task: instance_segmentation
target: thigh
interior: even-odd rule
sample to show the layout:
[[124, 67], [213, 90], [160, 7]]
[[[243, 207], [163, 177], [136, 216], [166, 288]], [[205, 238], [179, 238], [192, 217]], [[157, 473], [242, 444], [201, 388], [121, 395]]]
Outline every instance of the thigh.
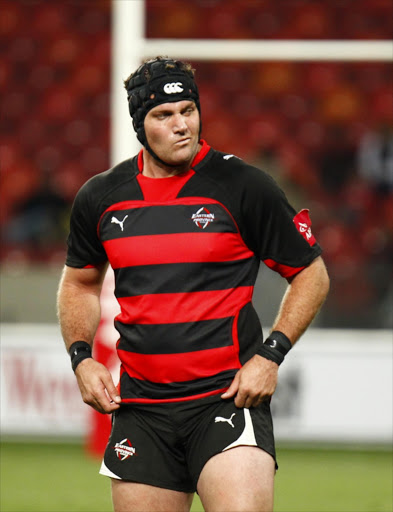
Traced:
[[239, 446], [213, 456], [205, 465], [200, 475], [197, 487], [198, 493], [206, 512], [229, 512], [271, 512], [273, 508], [275, 463], [273, 457], [263, 450], [257, 447], [247, 446]]
[[144, 484], [151, 486], [184, 493], [192, 493], [196, 490], [189, 474], [183, 447], [171, 422], [167, 408], [147, 407], [121, 407], [114, 415], [112, 429], [100, 471], [104, 475], [122, 481]]
[[112, 497], [114, 512], [189, 512], [192, 502], [193, 494], [180, 492], [138, 483], [123, 481], [112, 479]]
[[[240, 446], [257, 447], [270, 454], [272, 459], [275, 459], [275, 451], [272, 421], [269, 403], [263, 403], [256, 408], [249, 409], [236, 407], [233, 400], [220, 400], [222, 401], [208, 405], [197, 415], [193, 415], [194, 429], [190, 429], [187, 441], [187, 455], [189, 471], [195, 486], [206, 463], [214, 456]], [[232, 472], [232, 468], [228, 468], [228, 472]]]

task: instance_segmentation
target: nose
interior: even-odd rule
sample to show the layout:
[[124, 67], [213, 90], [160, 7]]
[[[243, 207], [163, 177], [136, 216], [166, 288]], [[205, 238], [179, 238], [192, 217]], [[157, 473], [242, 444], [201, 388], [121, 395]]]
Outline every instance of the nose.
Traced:
[[188, 128], [186, 121], [184, 117], [181, 113], [180, 113], [173, 115], [173, 129], [175, 133], [184, 133]]

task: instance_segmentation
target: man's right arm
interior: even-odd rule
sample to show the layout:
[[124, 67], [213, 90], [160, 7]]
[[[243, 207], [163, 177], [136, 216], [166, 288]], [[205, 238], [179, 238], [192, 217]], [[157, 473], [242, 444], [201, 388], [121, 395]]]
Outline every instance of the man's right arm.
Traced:
[[[57, 308], [61, 330], [67, 351], [75, 341], [84, 341], [92, 345], [93, 341], [100, 319], [100, 294], [107, 266], [103, 265], [99, 267], [81, 269], [65, 266], [58, 289]], [[91, 358], [86, 358], [81, 361], [76, 368], [75, 373], [84, 403], [88, 404], [101, 413], [110, 413], [119, 408], [120, 398], [110, 373], [105, 366]]]

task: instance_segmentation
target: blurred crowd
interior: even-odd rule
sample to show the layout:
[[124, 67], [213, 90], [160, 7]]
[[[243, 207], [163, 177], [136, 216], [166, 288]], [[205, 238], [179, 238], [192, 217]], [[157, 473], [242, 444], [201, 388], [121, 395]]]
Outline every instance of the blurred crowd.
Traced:
[[[332, 289], [323, 312], [323, 325], [334, 327], [390, 327], [392, 322], [393, 288], [392, 284], [393, 226], [393, 100], [391, 62], [204, 62], [195, 62], [202, 103], [203, 137], [214, 147], [236, 154], [271, 173], [284, 188], [296, 208], [310, 207], [315, 235], [324, 249], [324, 257], [331, 275]], [[44, 2], [25, 0], [1, 0], [0, 37], [3, 58], [0, 63], [0, 88], [2, 92], [0, 201], [1, 261], [5, 262], [17, 252], [32, 262], [44, 262], [63, 251], [72, 200], [79, 187], [91, 176], [109, 168], [111, 4], [108, 0]], [[282, 2], [246, 0], [146, 0], [146, 33], [148, 37], [182, 38], [329, 39], [391, 39], [393, 8], [390, 0], [359, 0], [353, 10], [354, 2], [343, 0], [324, 2], [285, 0], [285, 10]]]

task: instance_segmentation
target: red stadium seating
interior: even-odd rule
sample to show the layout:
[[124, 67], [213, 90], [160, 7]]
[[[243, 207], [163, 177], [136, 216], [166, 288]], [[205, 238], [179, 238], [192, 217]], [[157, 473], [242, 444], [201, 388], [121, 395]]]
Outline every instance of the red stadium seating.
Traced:
[[[213, 145], [266, 167], [298, 197], [309, 196], [315, 206], [314, 225], [321, 232], [327, 263], [343, 274], [340, 286], [356, 291], [341, 295], [343, 311], [356, 294], [366, 302], [384, 287], [372, 283], [370, 270], [375, 262], [385, 269], [392, 255], [393, 208], [390, 194], [382, 194], [357, 176], [356, 152], [364, 133], [383, 124], [393, 125], [393, 102], [390, 64], [366, 62], [362, 63], [317, 62], [307, 63], [279, 62], [192, 62], [196, 67], [201, 96], [204, 137]], [[109, 167], [109, 124], [111, 3], [107, 0], [95, 0], [93, 10], [90, 2], [67, 1], [41, 2], [2, 0], [0, 22], [0, 41], [5, 49], [0, 67], [0, 84], [3, 102], [1, 160], [1, 226], [5, 227], [24, 201], [37, 190], [43, 170], [51, 173], [55, 187], [70, 204], [79, 187], [88, 177]], [[390, 0], [358, 0], [354, 9], [351, 2], [336, 0], [321, 2], [286, 1], [284, 10], [281, 3], [272, 1], [236, 0], [215, 1], [147, 0], [146, 35], [151, 38], [253, 38], [271, 40], [283, 38], [306, 39], [390, 39], [393, 8]], [[327, 170], [341, 150], [349, 160], [343, 175]], [[346, 133], [340, 148], [331, 146], [329, 132]], [[365, 289], [354, 286], [360, 275], [365, 276]], [[12, 249], [5, 243], [3, 257]], [[24, 246], [20, 248], [29, 258], [31, 254]], [[332, 305], [338, 295], [333, 291]], [[331, 178], [327, 188], [326, 176]]]

